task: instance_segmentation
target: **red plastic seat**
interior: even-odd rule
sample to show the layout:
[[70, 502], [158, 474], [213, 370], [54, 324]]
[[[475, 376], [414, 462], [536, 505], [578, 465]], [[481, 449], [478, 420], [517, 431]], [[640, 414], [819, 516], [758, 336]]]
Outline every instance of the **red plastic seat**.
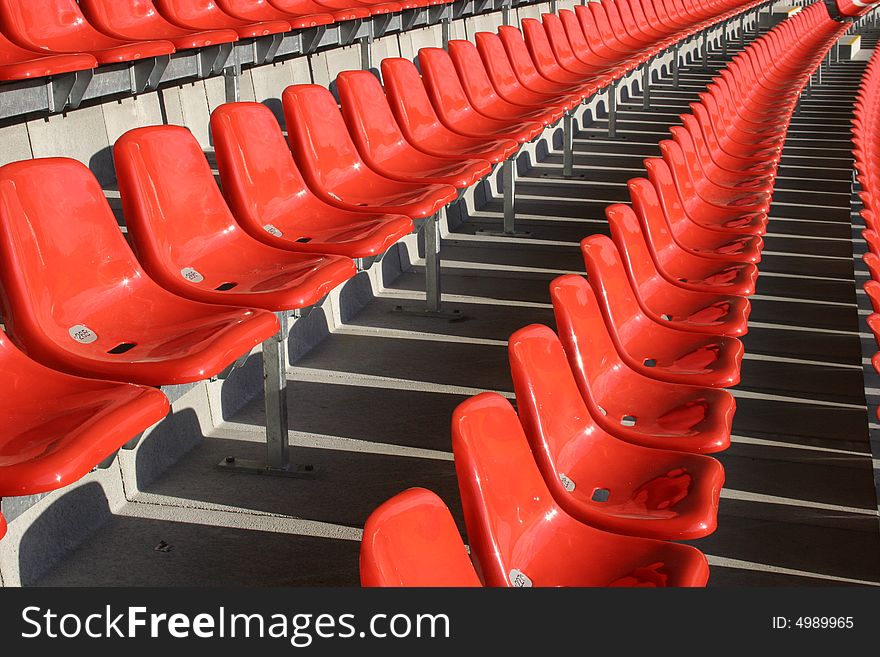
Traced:
[[[711, 148], [708, 140], [695, 116], [691, 114], [680, 115], [684, 128], [689, 134], [695, 146], [704, 166], [726, 177], [735, 176], [745, 180], [763, 184], [772, 183], [775, 179], [775, 166], [771, 163], [759, 163], [734, 157], [725, 153], [719, 148]], [[674, 134], [680, 127], [675, 126]]]
[[5, 518], [1, 512], [0, 515], [0, 540], [4, 537], [7, 532], [7, 523]]
[[[361, 5], [349, 7], [332, 8], [326, 4], [322, 4], [319, 0], [268, 0], [269, 4], [282, 11], [295, 14], [328, 13], [338, 22], [368, 17], [371, 15], [369, 9]], [[338, 5], [346, 5], [349, 3], [339, 1]]]
[[363, 587], [478, 587], [482, 585], [474, 569], [456, 525], [446, 505], [434, 492], [421, 488], [411, 488], [386, 501], [371, 514], [365, 525], [360, 552], [360, 580]]
[[[547, 35], [541, 22], [532, 18], [524, 18], [521, 22], [522, 34], [535, 67], [542, 76], [553, 81], [578, 86], [585, 85], [593, 92], [604, 86], [610, 81], [611, 77], [594, 73], [580, 62], [567, 61], [568, 66], [563, 65], [556, 57], [548, 40]], [[504, 38], [504, 32], [508, 32], [499, 30], [499, 34]]]
[[310, 188], [324, 201], [347, 210], [403, 214], [415, 219], [431, 216], [458, 197], [456, 189], [449, 185], [438, 185], [396, 181], [375, 172], [366, 165], [360, 156], [348, 132], [335, 100], [326, 88], [316, 85], [292, 85], [283, 92], [282, 99], [290, 144], [300, 170]]
[[218, 373], [279, 330], [279, 324], [272, 312], [199, 304], [170, 293], [148, 278], [129, 248], [97, 180], [85, 166], [73, 159], [53, 158], [12, 163], [0, 168], [0, 296], [7, 333], [33, 358], [50, 367], [75, 374], [154, 386], [201, 381]]
[[620, 587], [705, 586], [710, 572], [705, 556], [693, 547], [669, 542], [621, 535], [602, 531], [579, 522], [566, 513], [551, 496], [535, 462], [515, 411], [507, 400], [494, 393], [484, 393], [463, 402], [454, 412], [452, 422], [452, 444], [472, 561], [486, 586], [507, 587], [586, 586]]
[[169, 410], [168, 399], [157, 389], [121, 383], [82, 378], [61, 373], [38, 364], [23, 354], [0, 331], [0, 365], [5, 374], [5, 388], [0, 404], [0, 414], [5, 419], [0, 437], [0, 496], [34, 495], [57, 489], [77, 481], [130, 440], [163, 418]]
[[674, 329], [656, 322], [643, 312], [636, 299], [614, 243], [606, 236], [594, 235], [583, 240], [581, 244], [589, 281], [597, 297], [610, 334], [621, 357], [631, 368], [647, 376], [670, 382], [713, 387], [731, 387], [739, 382], [741, 360], [744, 352], [742, 343], [733, 337], [701, 335]]
[[238, 19], [227, 14], [212, 0], [153, 0], [157, 8], [167, 20], [183, 28], [197, 30], [207, 30], [230, 29], [236, 31], [241, 38], [252, 38], [288, 32], [292, 29], [289, 22], [282, 20], [276, 20], [264, 21], [255, 23]]
[[95, 68], [99, 65], [94, 56], [86, 53], [55, 55], [51, 55], [22, 48], [7, 39], [4, 35], [0, 32], [0, 80], [8, 81], [15, 80], [23, 80]]
[[633, 444], [698, 453], [712, 453], [726, 449], [730, 443], [731, 426], [736, 407], [734, 396], [724, 390], [664, 382], [645, 376], [630, 368], [621, 359], [605, 324], [594, 292], [583, 276], [566, 275], [553, 280], [550, 289], [556, 323], [574, 378], [591, 415], [604, 431]]
[[211, 115], [211, 130], [224, 196], [238, 224], [251, 236], [271, 246], [307, 253], [334, 254], [355, 258], [379, 256], [400, 239], [413, 231], [413, 222], [408, 216], [349, 211], [327, 204], [310, 191], [297, 168], [274, 114], [264, 105], [254, 102], [221, 104]]
[[475, 45], [471, 41], [452, 39], [447, 44], [448, 54], [458, 75], [470, 103], [479, 112], [487, 116], [515, 121], [525, 119], [539, 121], [547, 126], [554, 123], [562, 117], [567, 108], [567, 103], [551, 103], [548, 98], [539, 103], [521, 104], [504, 99], [495, 90]]
[[636, 297], [643, 311], [655, 321], [679, 330], [718, 335], [741, 336], [748, 332], [747, 320], [750, 310], [750, 304], [747, 298], [734, 295], [722, 295], [685, 290], [666, 280], [657, 270], [637, 217], [629, 205], [616, 204], [606, 208], [606, 214], [614, 241]]
[[133, 249], [149, 275], [163, 287], [184, 297], [203, 302], [251, 306], [273, 311], [292, 310], [314, 305], [340, 284], [357, 274], [353, 261], [343, 256], [296, 253], [271, 247], [253, 238], [239, 228], [214, 181], [210, 167], [198, 142], [186, 128], [168, 125], [136, 128], [118, 138], [113, 151], [120, 193], [129, 236]]
[[876, 281], [880, 281], [880, 258], [874, 253], [869, 251], [863, 254], [863, 261], [868, 268], [872, 279]]
[[758, 235], [743, 233], [726, 229], [723, 225], [710, 227], [695, 223], [687, 216], [675, 190], [672, 174], [664, 160], [657, 158], [647, 158], [644, 163], [650, 179], [638, 178], [628, 181], [628, 188], [631, 196], [639, 196], [643, 206], [658, 201], [674, 241], [684, 250], [698, 256], [724, 262], [753, 263], [760, 262], [763, 245], [763, 239]]
[[[573, 48], [559, 16], [552, 13], [544, 13], [542, 17], [541, 24], [544, 30], [544, 34], [541, 43], [549, 45], [549, 50], [560, 66], [568, 70], [599, 78], [607, 83], [623, 74], [620, 66], [606, 62], [590, 56], [589, 49], [578, 52]], [[533, 47], [539, 45], [534, 41], [532, 30], [536, 29], [532, 23], [524, 24], [523, 29], [527, 44]]]
[[716, 529], [719, 497], [724, 480], [724, 470], [718, 461], [708, 456], [630, 444], [608, 434], [594, 421], [577, 388], [561, 344], [555, 333], [544, 325], [530, 325], [514, 333], [509, 340], [509, 355], [519, 417], [546, 485], [557, 503], [572, 517], [596, 528], [622, 534], [669, 540], [695, 539], [708, 535]]
[[104, 33], [115, 38], [132, 40], [165, 39], [173, 43], [178, 50], [201, 48], [217, 44], [238, 41], [238, 34], [233, 30], [194, 31], [181, 28], [165, 20], [157, 11], [152, 0], [79, 0], [79, 4], [86, 17], [93, 25]]
[[399, 128], [379, 81], [371, 71], [355, 70], [339, 72], [336, 80], [337, 90], [343, 116], [349, 132], [362, 158], [371, 169], [389, 178], [411, 182], [451, 185], [460, 189], [466, 189], [489, 174], [492, 168], [489, 161], [471, 158], [447, 156], [441, 157], [427, 154], [417, 149], [408, 142]]
[[422, 151], [437, 156], [458, 155], [485, 159], [493, 163], [500, 163], [518, 150], [518, 143], [510, 139], [467, 136], [449, 129], [440, 120], [431, 104], [417, 69], [411, 60], [400, 58], [386, 58], [381, 61], [382, 76], [384, 81], [386, 97], [401, 131], [409, 142]]
[[418, 60], [423, 82], [434, 109], [441, 121], [452, 130], [468, 136], [497, 139], [502, 138], [510, 138], [520, 143], [527, 142], [541, 134], [545, 126], [543, 122], [529, 119], [517, 120], [507, 120], [482, 114], [470, 102], [447, 52], [439, 48], [423, 48], [419, 51]]
[[283, 11], [274, 6], [267, 0], [216, 0], [217, 4], [224, 12], [233, 17], [244, 21], [257, 22], [283, 21], [289, 23], [293, 29], [299, 29], [334, 23], [334, 17], [328, 12], [295, 12]]
[[101, 64], [124, 62], [171, 54], [176, 50], [171, 41], [157, 40], [130, 42], [107, 36], [99, 32], [87, 22], [75, 0], [0, 0], [0, 29], [8, 38], [24, 48], [49, 53], [90, 53]]

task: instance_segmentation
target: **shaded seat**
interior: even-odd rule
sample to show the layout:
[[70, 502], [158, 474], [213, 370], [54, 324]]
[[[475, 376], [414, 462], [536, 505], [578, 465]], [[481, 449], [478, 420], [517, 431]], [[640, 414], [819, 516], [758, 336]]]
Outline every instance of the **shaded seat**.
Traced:
[[449, 185], [437, 185], [393, 180], [373, 171], [362, 159], [346, 128], [343, 118], [332, 95], [326, 88], [316, 85], [292, 85], [283, 92], [282, 98], [289, 140], [295, 159], [309, 187], [324, 201], [347, 210], [403, 214], [415, 219], [431, 216], [457, 197], [456, 189]]
[[172, 54], [175, 50], [174, 44], [167, 40], [127, 41], [105, 35], [99, 32], [87, 22], [75, 0], [0, 0], [0, 28], [6, 37], [25, 48], [48, 53], [88, 53], [94, 56], [99, 64], [125, 62]]
[[634, 444], [699, 453], [710, 453], [724, 450], [729, 446], [731, 426], [736, 406], [734, 396], [723, 390], [666, 382], [647, 377], [632, 369], [621, 359], [605, 323], [594, 292], [583, 276], [565, 275], [551, 282], [550, 290], [558, 332], [581, 395], [595, 421], [608, 433]]
[[631, 368], [647, 376], [670, 382], [713, 387], [729, 387], [738, 383], [743, 352], [742, 343], [734, 337], [704, 335], [678, 330], [656, 322], [643, 312], [636, 299], [613, 242], [605, 236], [595, 235], [584, 239], [581, 243], [589, 281], [599, 302], [608, 330], [621, 357]]
[[199, 304], [166, 291], [147, 276], [132, 253], [96, 179], [83, 164], [63, 157], [12, 163], [0, 168], [0, 296], [7, 332], [34, 359], [50, 367], [78, 375], [156, 386], [199, 381], [214, 376], [279, 330], [279, 323], [272, 313], [251, 309]]
[[420, 75], [412, 61], [402, 58], [384, 58], [380, 64], [386, 97], [401, 131], [409, 142], [422, 151], [435, 156], [446, 156], [450, 155], [474, 157], [487, 160], [494, 164], [501, 162], [517, 151], [519, 145], [513, 139], [469, 136], [451, 130], [441, 121], [431, 104]]
[[637, 217], [629, 205], [617, 204], [605, 208], [612, 237], [637, 299], [643, 311], [655, 321], [679, 330], [716, 335], [743, 336], [748, 330], [747, 320], [750, 310], [750, 304], [747, 298], [735, 295], [722, 295], [683, 289], [666, 280], [657, 270]]
[[274, 114], [264, 105], [254, 102], [221, 104], [211, 115], [211, 132], [224, 196], [238, 224], [251, 236], [271, 246], [307, 253], [334, 254], [355, 258], [379, 256], [403, 237], [413, 231], [413, 222], [408, 216], [348, 211], [331, 205], [317, 197], [307, 186], [297, 168]]
[[96, 68], [98, 63], [94, 56], [86, 53], [51, 55], [22, 48], [7, 39], [4, 35], [0, 32], [0, 80], [8, 81], [15, 80], [24, 80]]
[[224, 12], [233, 17], [244, 21], [261, 22], [283, 21], [289, 23], [293, 29], [299, 29], [334, 23], [334, 18], [328, 11], [304, 12], [281, 10], [273, 5], [267, 0], [216, 0], [217, 4]]
[[372, 512], [366, 522], [360, 548], [360, 580], [363, 587], [477, 587], [482, 585], [474, 569], [456, 525], [445, 503], [434, 493], [423, 488], [411, 488], [387, 500]]
[[584, 586], [620, 587], [705, 586], [709, 573], [706, 557], [693, 547], [669, 542], [621, 535], [602, 531], [579, 522], [565, 512], [550, 494], [536, 464], [516, 413], [508, 401], [496, 393], [483, 393], [465, 401], [455, 410], [452, 420], [452, 445], [472, 561], [486, 586], [505, 587]]
[[463, 157], [429, 155], [417, 149], [408, 142], [399, 128], [378, 79], [369, 71], [343, 71], [337, 75], [336, 85], [342, 113], [350, 135], [361, 156], [370, 168], [387, 177], [405, 181], [436, 184], [448, 184], [460, 189], [466, 189], [486, 176], [491, 172], [491, 164], [485, 160]]
[[509, 340], [509, 357], [519, 418], [547, 487], [558, 504], [572, 517], [596, 528], [622, 534], [668, 540], [701, 538], [715, 531], [720, 493], [724, 480], [724, 470], [717, 460], [707, 456], [627, 443], [607, 433], [595, 422], [580, 395], [561, 344], [553, 331], [544, 325], [532, 325], [516, 331]]
[[272, 311], [292, 310], [311, 306], [322, 300], [329, 292], [357, 273], [353, 261], [343, 256], [296, 253], [271, 247], [253, 238], [238, 227], [215, 182], [210, 167], [198, 142], [186, 128], [175, 126], [149, 126], [128, 131], [117, 140], [113, 151], [123, 209], [129, 237], [135, 252], [148, 274], [163, 287], [184, 297], [203, 302], [251, 306]]
[[233, 17], [227, 14], [212, 0], [153, 0], [162, 15], [169, 21], [183, 28], [197, 30], [207, 30], [230, 29], [236, 31], [241, 38], [252, 38], [288, 32], [292, 29], [289, 22], [282, 20], [275, 20], [256, 22], [244, 21]]
[[76, 377], [47, 368], [24, 355], [0, 331], [0, 360], [5, 380], [4, 394], [0, 400], [0, 414], [4, 419], [0, 443], [0, 496], [18, 496], [45, 493], [68, 485], [80, 479], [129, 441], [164, 417], [170, 408], [166, 396], [154, 388]]

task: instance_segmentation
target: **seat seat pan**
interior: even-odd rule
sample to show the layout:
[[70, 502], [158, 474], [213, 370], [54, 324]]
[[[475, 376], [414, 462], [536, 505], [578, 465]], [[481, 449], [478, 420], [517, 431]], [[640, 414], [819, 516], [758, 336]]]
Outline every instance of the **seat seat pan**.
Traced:
[[469, 187], [490, 173], [491, 167], [488, 161], [475, 159], [454, 161], [425, 154], [413, 148], [403, 150], [391, 157], [375, 164], [373, 168], [384, 175], [398, 179], [440, 185], [449, 185], [461, 189]]
[[405, 215], [415, 219], [432, 215], [457, 198], [458, 194], [456, 189], [449, 185], [425, 185], [418, 183], [400, 183], [396, 185], [389, 180], [378, 177], [380, 185], [365, 187], [356, 180], [332, 190], [321, 190], [328, 198], [331, 203], [349, 210], [379, 212]]
[[84, 53], [49, 55], [18, 49], [12, 50], [7, 48], [0, 37], [0, 80], [24, 80], [95, 68], [99, 64], [93, 55]]
[[132, 61], [171, 54], [176, 51], [174, 45], [169, 41], [141, 41], [103, 49], [98, 49], [89, 51], [97, 60], [99, 64], [107, 64]]

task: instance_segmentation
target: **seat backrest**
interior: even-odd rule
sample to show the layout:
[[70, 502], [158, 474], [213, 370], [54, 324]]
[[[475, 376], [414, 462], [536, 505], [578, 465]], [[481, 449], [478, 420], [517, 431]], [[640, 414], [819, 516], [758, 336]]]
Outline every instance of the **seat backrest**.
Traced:
[[304, 84], [289, 86], [282, 94], [282, 100], [289, 142], [299, 168], [311, 188], [322, 187], [331, 191], [336, 187], [356, 175], [358, 171], [365, 167], [349, 134], [335, 99], [328, 89], [319, 85]]
[[590, 51], [590, 45], [580, 25], [574, 12], [568, 9], [559, 10], [559, 19], [569, 43], [573, 51], [582, 53], [586, 56]]
[[446, 505], [434, 492], [421, 488], [411, 488], [384, 502], [369, 517], [365, 525], [360, 552], [360, 575], [362, 587], [472, 587], [481, 586], [456, 525]]
[[666, 162], [660, 158], [648, 158], [643, 161], [648, 174], [648, 181], [642, 178], [630, 180], [628, 184], [634, 207], [637, 213], [643, 217], [650, 235], [649, 240], [658, 250], [671, 245], [674, 238], [670, 232], [670, 226], [682, 225], [690, 221], [681, 202], [671, 170]]
[[605, 319], [622, 334], [626, 334], [625, 329], [628, 322], [640, 315], [641, 311], [622, 262], [619, 252], [611, 239], [603, 235], [593, 235], [581, 241], [581, 248], [585, 263], [589, 282], [608, 314]]
[[100, 33], [86, 21], [76, 0], [0, 0], [0, 28], [8, 36], [23, 46], [40, 51], [56, 49], [90, 51], [124, 43]]
[[541, 22], [536, 19], [530, 18], [524, 18], [521, 23], [523, 35], [529, 53], [535, 65], [535, 68], [541, 73], [551, 72], [559, 68], [559, 64], [555, 57], [546, 33]]
[[339, 73], [336, 80], [341, 111], [350, 135], [364, 158], [368, 160], [382, 161], [402, 150], [407, 149], [408, 145], [398, 126], [379, 81], [371, 71], [363, 70], [352, 70]]
[[559, 17], [554, 13], [544, 13], [542, 16], [542, 23], [548, 43], [557, 59], [564, 64], [568, 62], [577, 63], [577, 58], [574, 52], [566, 34], [565, 29]]
[[421, 48], [418, 57], [419, 67], [425, 87], [437, 114], [454, 120], [473, 111], [472, 107], [456, 71], [448, 52], [441, 48]]
[[472, 105], [477, 108], [484, 107], [492, 101], [498, 99], [497, 93], [492, 85], [475, 44], [467, 40], [452, 39], [448, 43], [447, 48], [455, 69]]
[[[606, 214], [609, 224], [612, 238], [618, 250], [631, 281], [639, 290], [652, 288], [657, 280], [659, 275], [653, 261], [653, 257], [651, 253], [637, 216], [629, 205], [615, 204], [606, 208]], [[644, 183], [651, 185], [647, 180], [641, 179]]]
[[261, 103], [251, 102], [221, 104], [211, 115], [210, 125], [221, 181], [223, 194], [238, 223], [253, 236], [271, 230], [277, 234], [276, 217], [284, 217], [285, 237], [291, 241], [309, 235], [306, 217], [302, 217], [302, 236], [291, 232], [298, 215], [297, 210], [313, 196], [297, 168], [278, 122], [271, 110]]
[[166, 287], [178, 285], [190, 269], [205, 271], [200, 265], [242, 234], [216, 184], [210, 167], [198, 142], [188, 129], [179, 126], [165, 125], [138, 128], [128, 131], [117, 140], [113, 151], [121, 199], [129, 236], [136, 254], [150, 275]]
[[541, 77], [532, 59], [522, 33], [518, 28], [511, 26], [499, 26], [498, 34], [508, 58], [519, 80], [526, 84]]
[[408, 59], [400, 58], [386, 58], [381, 61], [381, 70], [387, 100], [402, 132], [414, 143], [418, 143], [431, 135], [440, 123], [415, 64]]
[[100, 338], [102, 326], [119, 321], [118, 308], [137, 289], [151, 284], [128, 246], [98, 182], [86, 166], [74, 160], [63, 157], [15, 162], [0, 168], [0, 297], [7, 331], [32, 354], [37, 356], [42, 339], [46, 337], [70, 351], [94, 341], [91, 331]]
[[[79, 4], [90, 21], [100, 29], [119, 33], [123, 32], [128, 33], [141, 29], [162, 25], [163, 34], [168, 34], [169, 26], [174, 31], [184, 32], [181, 28], [174, 29], [158, 12], [152, 0], [79, 0]], [[154, 34], [152, 38], [160, 36]]]
[[474, 36], [476, 48], [484, 66], [490, 77], [493, 85], [500, 93], [505, 94], [515, 93], [520, 84], [502, 43], [498, 35], [491, 32], [477, 32]]
[[553, 526], [561, 512], [548, 491], [536, 464], [516, 413], [508, 401], [496, 393], [483, 393], [467, 400], [457, 407], [452, 417], [452, 443], [458, 480], [472, 560], [485, 586], [523, 586], [520, 571], [528, 572], [531, 560], [541, 560], [543, 547], [552, 542]]

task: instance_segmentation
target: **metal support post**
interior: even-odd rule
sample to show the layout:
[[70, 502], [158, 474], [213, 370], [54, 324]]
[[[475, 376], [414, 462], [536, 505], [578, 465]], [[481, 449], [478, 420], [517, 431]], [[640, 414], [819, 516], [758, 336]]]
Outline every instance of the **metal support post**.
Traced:
[[616, 79], [612, 84], [607, 87], [608, 135], [609, 139], [617, 139], [616, 124], [617, 89], [618, 83]]
[[673, 51], [672, 68], [672, 83], [675, 88], [679, 88], [679, 58], [680, 48], [679, 44], [676, 44]]
[[650, 108], [650, 61], [643, 64], [642, 75], [642, 95], [643, 97], [642, 108], [646, 110]]
[[441, 310], [442, 300], [441, 282], [440, 277], [441, 269], [439, 223], [440, 217], [438, 212], [427, 219], [425, 226], [425, 266], [426, 308], [429, 313], [436, 313]]
[[563, 118], [563, 177], [571, 177], [573, 174], [573, 116], [571, 111], [566, 111]]

